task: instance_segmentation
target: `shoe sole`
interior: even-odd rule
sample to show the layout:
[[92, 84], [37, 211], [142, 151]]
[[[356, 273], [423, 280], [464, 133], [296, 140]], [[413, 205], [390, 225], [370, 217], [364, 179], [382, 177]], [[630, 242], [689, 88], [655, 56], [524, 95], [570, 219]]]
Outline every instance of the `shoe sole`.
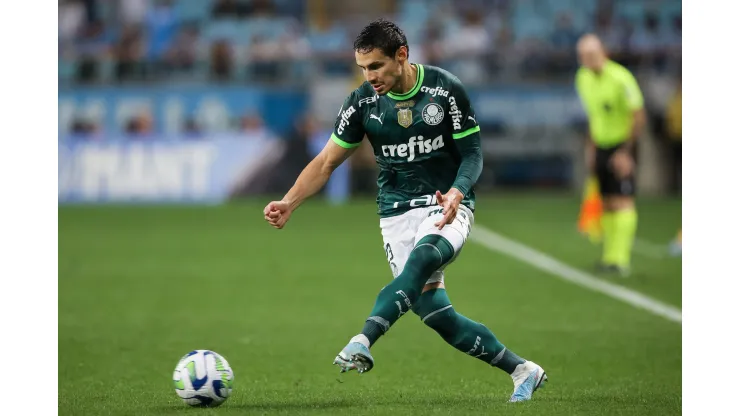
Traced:
[[352, 354], [349, 360], [337, 355], [334, 361], [334, 364], [339, 365], [341, 373], [348, 372], [354, 369], [358, 371], [361, 374], [371, 370], [374, 366], [373, 362], [369, 358], [364, 355], [360, 354]]

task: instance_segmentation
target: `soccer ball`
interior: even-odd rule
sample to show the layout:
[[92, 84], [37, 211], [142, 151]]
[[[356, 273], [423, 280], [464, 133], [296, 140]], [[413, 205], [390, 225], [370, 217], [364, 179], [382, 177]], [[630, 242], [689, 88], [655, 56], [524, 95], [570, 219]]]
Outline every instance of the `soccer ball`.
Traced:
[[194, 350], [182, 357], [175, 369], [173, 376], [173, 380], [176, 392], [183, 401], [189, 405], [197, 407], [215, 407], [224, 403], [231, 394], [233, 385], [233, 372], [225, 358], [215, 352], [208, 350]]

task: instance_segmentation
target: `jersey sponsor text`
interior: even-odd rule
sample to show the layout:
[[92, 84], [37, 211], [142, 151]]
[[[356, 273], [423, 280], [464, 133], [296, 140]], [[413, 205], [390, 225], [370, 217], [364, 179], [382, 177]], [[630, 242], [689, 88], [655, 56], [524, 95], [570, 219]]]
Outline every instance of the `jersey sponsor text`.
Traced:
[[403, 143], [398, 145], [385, 145], [381, 146], [383, 156], [388, 157], [398, 157], [405, 158], [409, 162], [413, 161], [418, 154], [427, 154], [444, 147], [443, 135], [440, 135], [433, 139], [424, 139], [423, 136], [413, 136], [409, 139], [408, 144]]

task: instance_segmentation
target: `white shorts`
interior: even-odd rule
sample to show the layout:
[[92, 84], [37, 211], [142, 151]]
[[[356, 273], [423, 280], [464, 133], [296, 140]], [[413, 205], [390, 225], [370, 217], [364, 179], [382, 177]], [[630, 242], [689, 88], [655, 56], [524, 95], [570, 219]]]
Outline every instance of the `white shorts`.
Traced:
[[448, 240], [451, 244], [455, 252], [453, 259], [431, 275], [427, 283], [444, 282], [444, 268], [456, 258], [469, 236], [474, 219], [473, 214], [467, 206], [459, 205], [456, 219], [439, 230], [434, 224], [443, 218], [442, 209], [439, 205], [411, 209], [401, 215], [379, 219], [386, 254], [394, 279], [401, 273], [410, 254], [417, 242], [427, 235], [437, 234]]

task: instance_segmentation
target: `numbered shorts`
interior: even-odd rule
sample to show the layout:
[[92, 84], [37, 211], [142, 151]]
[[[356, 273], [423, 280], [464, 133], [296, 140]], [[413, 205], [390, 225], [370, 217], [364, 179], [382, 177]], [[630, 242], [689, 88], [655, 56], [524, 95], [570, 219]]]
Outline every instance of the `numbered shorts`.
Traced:
[[441, 231], [434, 224], [443, 218], [442, 208], [438, 206], [429, 206], [412, 209], [400, 215], [381, 219], [380, 224], [387, 260], [390, 266], [394, 279], [401, 273], [410, 254], [417, 242], [427, 235], [434, 234], [440, 235], [448, 240], [454, 248], [455, 254], [452, 260], [438, 269], [427, 281], [427, 283], [443, 282], [444, 276], [443, 269], [456, 258], [469, 236], [474, 219], [473, 213], [466, 207], [460, 204], [456, 219], [450, 224], [445, 225]]

